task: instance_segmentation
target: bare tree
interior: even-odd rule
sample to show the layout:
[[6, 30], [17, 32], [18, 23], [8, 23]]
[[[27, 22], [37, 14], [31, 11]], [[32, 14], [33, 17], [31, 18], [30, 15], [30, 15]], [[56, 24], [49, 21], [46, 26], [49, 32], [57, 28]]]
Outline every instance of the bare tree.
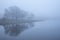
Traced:
[[[5, 14], [3, 19], [5, 20], [11, 20], [12, 23], [14, 21], [15, 19], [15, 22], [19, 20], [20, 22], [22, 20], [23, 22], [26, 18], [26, 20], [29, 19], [27, 20], [32, 20], [33, 18], [32, 19], [33, 15], [32, 13], [31, 16], [28, 16], [28, 13], [22, 10], [16, 6], [12, 6], [10, 7], [8, 8], [10, 9], [5, 9]], [[27, 23], [27, 26], [26, 23], [19, 23], [21, 24], [13, 23], [14, 24], [10, 23], [12, 24], [6, 25], [5, 24], [4, 30], [5, 28], [5, 33], [9, 33], [11, 35], [17, 35], [27, 28], [28, 28], [29, 24], [30, 26], [34, 24], [32, 23]], [[10, 21], [8, 21], [8, 22], [9, 22]], [[13, 21], [12, 21], [12, 20], [13, 20]]]

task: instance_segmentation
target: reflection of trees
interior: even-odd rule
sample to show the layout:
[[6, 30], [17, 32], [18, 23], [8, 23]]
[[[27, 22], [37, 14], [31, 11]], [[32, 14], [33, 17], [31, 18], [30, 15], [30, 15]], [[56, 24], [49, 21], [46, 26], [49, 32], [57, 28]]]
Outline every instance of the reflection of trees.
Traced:
[[[33, 24], [32, 22], [28, 23], [18, 23], [20, 24], [16, 23], [12, 23], [12, 19], [13, 20], [17, 21], [19, 21], [17, 20], [22, 21], [20, 20], [25, 21], [25, 19], [30, 20], [32, 20], [33, 16], [33, 14], [30, 15], [30, 17], [27, 13], [27, 12], [21, 10], [17, 7], [15, 6], [10, 7], [9, 9], [5, 9], [5, 14], [3, 19], [6, 20], [8, 19], [11, 20], [10, 23], [11, 21], [11, 23], [7, 25], [6, 23], [4, 26], [5, 32], [6, 34], [10, 34], [12, 37], [13, 35], [16, 36], [23, 31], [28, 28], [29, 25], [30, 27], [34, 25]], [[10, 21], [8, 21], [8, 22], [9, 22]]]

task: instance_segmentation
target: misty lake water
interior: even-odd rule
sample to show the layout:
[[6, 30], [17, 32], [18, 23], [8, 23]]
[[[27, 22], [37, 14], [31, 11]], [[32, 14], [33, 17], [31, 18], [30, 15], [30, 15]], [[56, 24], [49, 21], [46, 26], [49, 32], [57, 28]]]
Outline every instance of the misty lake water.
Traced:
[[58, 40], [60, 37], [60, 20], [45, 20], [47, 21], [37, 22], [34, 23], [34, 27], [28, 29], [24, 31], [19, 35], [15, 37], [14, 37], [7, 35], [4, 34], [4, 30], [2, 26], [0, 26], [0, 40], [34, 40], [47, 39], [54, 39]]

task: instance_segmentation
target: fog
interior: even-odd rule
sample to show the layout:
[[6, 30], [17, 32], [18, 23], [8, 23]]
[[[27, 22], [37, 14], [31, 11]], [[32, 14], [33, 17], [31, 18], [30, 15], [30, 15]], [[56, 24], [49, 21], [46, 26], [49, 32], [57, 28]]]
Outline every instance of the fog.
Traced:
[[39, 16], [43, 16], [48, 17], [46, 16], [51, 17], [53, 17], [51, 16], [56, 17], [56, 15], [59, 15], [56, 13], [56, 9], [57, 5], [56, 7], [57, 2], [56, 1], [58, 0], [0, 0], [0, 10], [3, 11], [5, 10], [3, 9], [10, 7], [8, 6], [12, 6], [15, 5], [19, 7], [23, 10], [28, 11], [26, 12], [31, 12]]
[[48, 39], [53, 40], [59, 40], [60, 38], [60, 10], [59, 12], [60, 8], [59, 9], [60, 5], [59, 1], [60, 1], [60, 0], [4, 0], [0, 0], [0, 17], [1, 19], [4, 15], [5, 10], [7, 7], [7, 9], [11, 6], [16, 6], [20, 8], [20, 9], [25, 11], [29, 13], [33, 13], [34, 14], [36, 19], [42, 19], [40, 18], [44, 19], [47, 18], [47, 19], [41, 22], [34, 22], [34, 27], [32, 28], [30, 28], [24, 31], [16, 37], [14, 37], [7, 35], [4, 34], [4, 30], [2, 26], [0, 28], [0, 39], [3, 40], [48, 40], [46, 39], [50, 40]]

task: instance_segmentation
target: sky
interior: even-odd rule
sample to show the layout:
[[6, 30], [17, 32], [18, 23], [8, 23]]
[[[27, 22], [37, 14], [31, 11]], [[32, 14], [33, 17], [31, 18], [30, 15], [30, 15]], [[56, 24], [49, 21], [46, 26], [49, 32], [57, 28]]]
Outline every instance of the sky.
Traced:
[[29, 13], [34, 13], [36, 15], [34, 16], [41, 17], [52, 17], [50, 18], [54, 17], [52, 18], [57, 17], [59, 17], [59, 14], [60, 12], [58, 12], [59, 8], [58, 9], [59, 5], [56, 4], [59, 4], [59, 0], [0, 0], [0, 13], [1, 15], [0, 16], [4, 14], [4, 9], [10, 7], [11, 6], [15, 6], [15, 5], [19, 7], [20, 9], [28, 12]]

